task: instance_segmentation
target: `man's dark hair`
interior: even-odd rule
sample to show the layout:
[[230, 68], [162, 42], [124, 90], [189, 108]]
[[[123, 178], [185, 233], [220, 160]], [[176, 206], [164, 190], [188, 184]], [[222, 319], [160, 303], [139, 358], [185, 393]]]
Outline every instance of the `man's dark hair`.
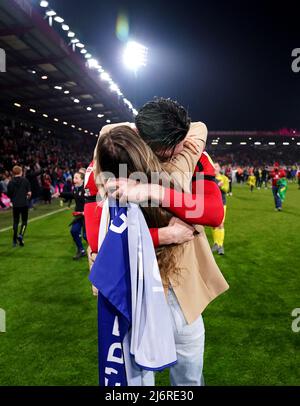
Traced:
[[140, 109], [138, 114], [135, 119], [136, 126], [140, 135], [147, 144], [151, 147], [153, 151], [159, 155], [165, 151], [174, 149], [186, 136], [190, 126], [191, 120], [185, 108], [183, 107], [177, 102], [170, 99], [160, 98], [156, 98], [152, 101], [148, 102]]

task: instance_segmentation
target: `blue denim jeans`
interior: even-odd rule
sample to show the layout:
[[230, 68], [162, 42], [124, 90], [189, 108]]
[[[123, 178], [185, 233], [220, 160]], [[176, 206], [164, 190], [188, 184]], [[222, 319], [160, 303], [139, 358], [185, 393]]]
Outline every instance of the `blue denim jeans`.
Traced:
[[273, 186], [272, 189], [273, 194], [274, 198], [275, 206], [277, 209], [282, 207], [282, 202], [278, 194], [278, 190], [279, 190], [277, 186]]
[[[168, 292], [168, 301], [170, 314], [172, 322], [176, 348], [177, 358], [177, 362], [174, 366], [170, 367], [170, 380], [172, 386], [204, 386], [203, 371], [203, 362], [205, 335], [205, 330], [202, 315], [191, 324], [187, 324], [177, 299], [171, 287]], [[150, 371], [144, 371], [131, 364], [132, 371], [132, 376], [128, 384], [130, 386], [154, 386], [154, 373]]]

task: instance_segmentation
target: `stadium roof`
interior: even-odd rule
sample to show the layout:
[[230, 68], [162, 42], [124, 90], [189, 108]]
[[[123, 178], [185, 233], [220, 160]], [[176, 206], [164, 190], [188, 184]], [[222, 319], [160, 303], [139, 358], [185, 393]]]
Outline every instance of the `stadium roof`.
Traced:
[[7, 62], [7, 73], [0, 73], [0, 101], [1, 111], [18, 116], [19, 118], [26, 119], [46, 127], [68, 129], [72, 131], [84, 131], [96, 135], [108, 119], [112, 122], [133, 120], [133, 109], [121, 93], [117, 93], [110, 90], [106, 81], [100, 79], [99, 70], [91, 69], [88, 65], [88, 61], [76, 46], [71, 43], [71, 38], [67, 39], [53, 28], [34, 5], [27, 0], [1, 0], [0, 7], [0, 48], [5, 49]]

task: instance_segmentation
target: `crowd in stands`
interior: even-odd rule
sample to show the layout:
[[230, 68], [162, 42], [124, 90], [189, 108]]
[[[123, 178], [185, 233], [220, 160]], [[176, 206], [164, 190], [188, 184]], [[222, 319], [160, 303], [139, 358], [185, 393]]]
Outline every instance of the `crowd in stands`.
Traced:
[[39, 198], [46, 203], [51, 203], [51, 197], [54, 192], [68, 191], [72, 189], [72, 181], [73, 175], [80, 167], [87, 167], [91, 160], [91, 156], [96, 142], [96, 138], [85, 137], [84, 142], [82, 142], [84, 135], [72, 136], [74, 135], [60, 137], [59, 135], [44, 129], [27, 125], [26, 123], [18, 123], [8, 120], [0, 122], [0, 187], [1, 199], [0, 208], [4, 208], [9, 206], [9, 200], [6, 196], [8, 182], [11, 180], [11, 171], [14, 165], [20, 165], [23, 169], [24, 175], [29, 181], [31, 185], [32, 194], [30, 203], [32, 207]]

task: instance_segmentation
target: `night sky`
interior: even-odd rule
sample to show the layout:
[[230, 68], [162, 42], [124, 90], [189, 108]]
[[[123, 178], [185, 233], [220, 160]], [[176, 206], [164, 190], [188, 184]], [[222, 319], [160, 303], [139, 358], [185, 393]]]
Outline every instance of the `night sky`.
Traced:
[[[292, 58], [291, 53], [294, 48], [300, 48], [300, 7], [294, 2], [266, 3], [262, 1], [258, 2], [204, 1], [193, 2], [185, 0], [178, 1], [76, 0], [49, 0], [50, 5], [63, 17], [80, 39], [110, 74], [126, 96], [138, 107], [155, 96], [172, 97], [189, 109], [192, 119], [204, 121], [210, 130], [233, 130], [278, 129], [284, 127], [300, 129], [300, 73], [294, 73], [291, 68]], [[147, 67], [140, 71], [137, 78], [125, 68], [122, 62], [122, 49], [124, 45], [116, 36], [115, 29], [117, 16], [120, 11], [126, 11], [130, 22], [130, 37], [149, 47], [149, 61]]]

